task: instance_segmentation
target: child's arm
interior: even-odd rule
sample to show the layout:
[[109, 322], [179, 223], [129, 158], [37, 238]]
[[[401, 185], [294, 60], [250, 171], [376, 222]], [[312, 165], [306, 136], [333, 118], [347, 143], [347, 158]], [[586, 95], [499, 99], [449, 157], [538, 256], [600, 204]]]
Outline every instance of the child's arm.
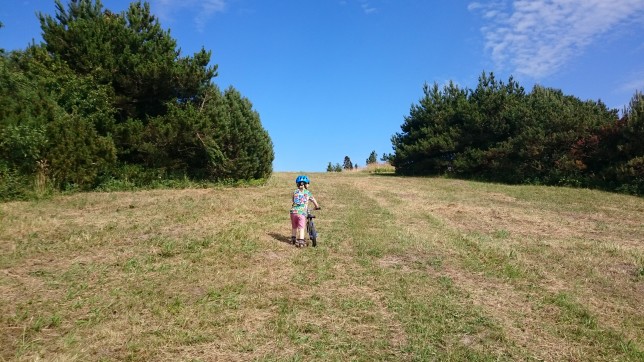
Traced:
[[315, 206], [316, 209], [320, 209], [320, 207], [315, 198], [311, 195], [310, 197], [310, 201], [312, 201]]

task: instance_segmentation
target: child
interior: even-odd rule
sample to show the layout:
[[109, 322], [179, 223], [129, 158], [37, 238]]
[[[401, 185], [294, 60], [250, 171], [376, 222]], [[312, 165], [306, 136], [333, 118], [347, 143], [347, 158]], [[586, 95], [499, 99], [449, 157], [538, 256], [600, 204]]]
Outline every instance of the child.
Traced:
[[290, 214], [292, 229], [291, 243], [296, 245], [296, 247], [302, 247], [306, 245], [305, 242], [306, 217], [308, 212], [308, 203], [310, 200], [314, 204], [316, 209], [321, 208], [309, 190], [308, 189], [309, 179], [306, 175], [301, 175], [296, 178], [296, 184], [298, 188], [293, 192], [292, 199], [292, 206], [290, 210]]

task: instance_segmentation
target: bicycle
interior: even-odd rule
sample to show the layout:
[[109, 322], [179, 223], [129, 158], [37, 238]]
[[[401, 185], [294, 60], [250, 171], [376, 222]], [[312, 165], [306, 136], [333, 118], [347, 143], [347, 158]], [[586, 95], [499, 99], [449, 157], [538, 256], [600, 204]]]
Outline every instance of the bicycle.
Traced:
[[[309, 211], [311, 210], [307, 210], [307, 214], [306, 233], [308, 234], [311, 241], [313, 247], [317, 247], [317, 231], [313, 220], [316, 216]], [[320, 210], [320, 208], [316, 208], [316, 210]]]

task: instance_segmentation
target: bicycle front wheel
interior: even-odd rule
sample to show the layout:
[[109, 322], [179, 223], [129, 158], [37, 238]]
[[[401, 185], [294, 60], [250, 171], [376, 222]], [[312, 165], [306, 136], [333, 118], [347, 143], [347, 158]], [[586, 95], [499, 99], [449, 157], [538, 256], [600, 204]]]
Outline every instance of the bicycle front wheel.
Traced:
[[317, 232], [314, 223], [312, 219], [310, 219], [307, 225], [307, 226], [309, 237], [312, 243], [312, 246], [315, 247], [317, 246]]

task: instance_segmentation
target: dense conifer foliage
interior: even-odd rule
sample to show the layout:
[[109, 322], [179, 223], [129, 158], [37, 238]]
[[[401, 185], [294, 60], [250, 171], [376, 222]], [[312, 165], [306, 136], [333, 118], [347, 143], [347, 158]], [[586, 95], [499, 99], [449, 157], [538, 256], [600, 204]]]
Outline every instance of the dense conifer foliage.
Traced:
[[56, 16], [38, 14], [43, 34], [43, 44], [30, 44], [24, 51], [0, 52], [0, 191], [4, 198], [20, 197], [38, 188], [69, 189], [92, 189], [117, 179], [143, 186], [157, 180], [179, 177], [215, 181], [265, 178], [271, 174], [274, 155], [272, 142], [251, 102], [233, 88], [222, 91], [211, 81], [217, 74], [217, 66], [209, 66], [211, 53], [204, 49], [190, 56], [182, 56], [169, 30], [164, 30], [146, 2], [134, 2], [122, 13], [116, 14], [104, 8], [100, 0], [72, 0], [65, 6], [60, 0], [56, 0]]
[[563, 94], [560, 90], [536, 86], [528, 94], [512, 77], [506, 83], [495, 78], [493, 73], [483, 73], [479, 78], [478, 86], [474, 89], [461, 88], [451, 83], [443, 87], [425, 85], [419, 104], [413, 105], [399, 132], [391, 138], [395, 153], [391, 159], [397, 173], [404, 175], [439, 175], [447, 173], [460, 177], [511, 183], [530, 183], [595, 187], [640, 194], [644, 193], [644, 120], [644, 102], [641, 92], [636, 94], [620, 119], [618, 110], [610, 109], [600, 101], [582, 101], [573, 96]]

